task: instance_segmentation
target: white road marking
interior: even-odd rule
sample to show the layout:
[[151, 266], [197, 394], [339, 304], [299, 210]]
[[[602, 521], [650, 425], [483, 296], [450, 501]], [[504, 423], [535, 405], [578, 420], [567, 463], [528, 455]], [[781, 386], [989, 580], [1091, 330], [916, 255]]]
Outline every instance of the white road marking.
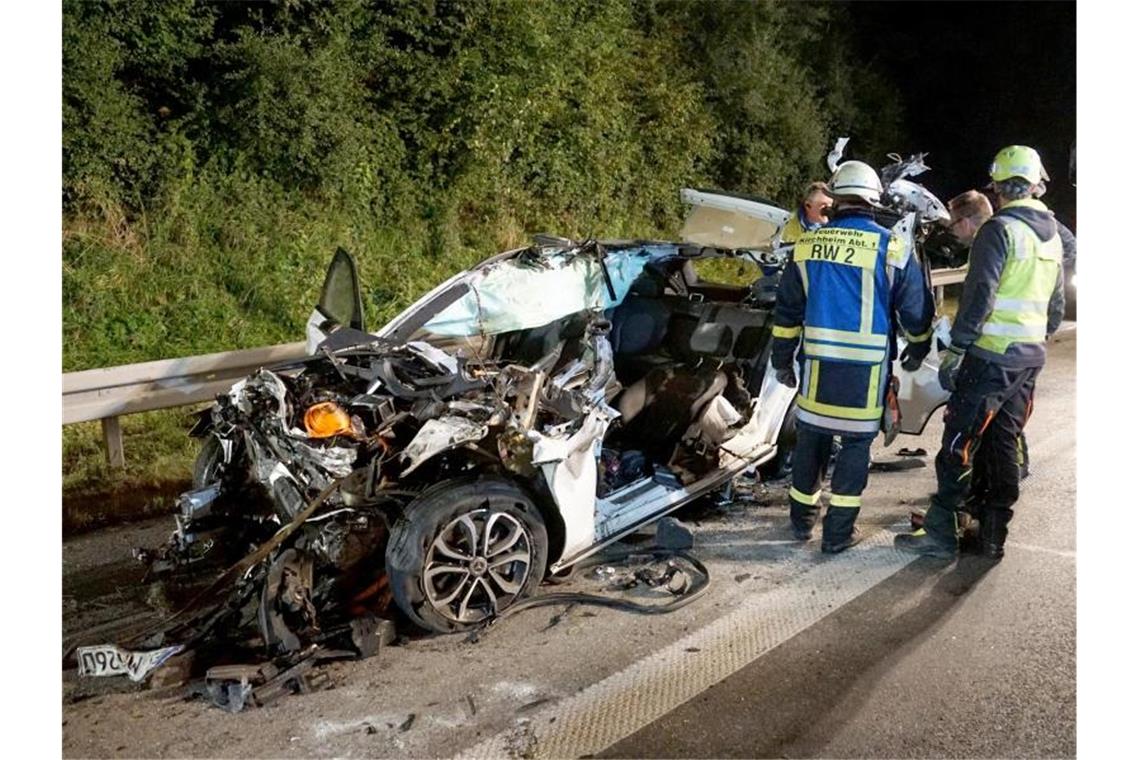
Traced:
[[1010, 541], [1007, 541], [1005, 546], [1034, 552], [1051, 554], [1057, 556], [1074, 559], [1076, 556], [1075, 551], [1056, 549]]
[[461, 753], [458, 757], [497, 758], [524, 753], [529, 757], [574, 757], [599, 752], [701, 693], [883, 581], [914, 560], [914, 556], [895, 551], [892, 544], [896, 529], [886, 529], [869, 536], [863, 543], [820, 564], [773, 589], [744, 596], [731, 613], [572, 696], [534, 713], [529, 720], [502, 732]]

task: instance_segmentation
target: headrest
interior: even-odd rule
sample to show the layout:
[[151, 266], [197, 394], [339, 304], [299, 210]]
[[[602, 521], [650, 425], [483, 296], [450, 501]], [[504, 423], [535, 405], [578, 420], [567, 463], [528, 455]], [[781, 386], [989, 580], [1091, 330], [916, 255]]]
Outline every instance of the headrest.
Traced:
[[691, 335], [689, 342], [689, 349], [696, 354], [719, 357], [725, 357], [731, 353], [733, 338], [733, 334], [728, 325], [707, 322], [698, 325]]
[[629, 294], [632, 295], [656, 298], [660, 297], [664, 295], [665, 283], [661, 275], [647, 267], [631, 284]]

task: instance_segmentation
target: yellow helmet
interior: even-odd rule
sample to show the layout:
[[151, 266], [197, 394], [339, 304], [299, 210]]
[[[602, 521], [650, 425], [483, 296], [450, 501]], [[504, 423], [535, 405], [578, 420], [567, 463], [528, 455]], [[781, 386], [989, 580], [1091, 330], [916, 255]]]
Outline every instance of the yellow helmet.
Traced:
[[1039, 155], [1035, 149], [1025, 146], [1016, 145], [1003, 148], [997, 154], [990, 168], [990, 176], [996, 182], [1001, 182], [1014, 177], [1019, 177], [1024, 179], [1032, 185], [1037, 185], [1044, 181], [1049, 181], [1049, 177], [1043, 166]]
[[827, 192], [834, 197], [858, 197], [872, 204], [877, 204], [880, 200], [883, 189], [878, 173], [871, 167], [865, 163], [851, 159], [839, 165], [830, 179]]

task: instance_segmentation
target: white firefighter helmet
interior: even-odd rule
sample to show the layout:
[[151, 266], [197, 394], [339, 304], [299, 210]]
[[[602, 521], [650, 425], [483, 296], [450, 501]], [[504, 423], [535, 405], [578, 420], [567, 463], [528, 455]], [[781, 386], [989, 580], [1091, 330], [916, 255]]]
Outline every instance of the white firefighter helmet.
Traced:
[[849, 160], [841, 164], [837, 167], [828, 184], [828, 193], [836, 198], [851, 197], [857, 197], [871, 204], [878, 204], [883, 191], [882, 183], [877, 172], [869, 165], [861, 161]]

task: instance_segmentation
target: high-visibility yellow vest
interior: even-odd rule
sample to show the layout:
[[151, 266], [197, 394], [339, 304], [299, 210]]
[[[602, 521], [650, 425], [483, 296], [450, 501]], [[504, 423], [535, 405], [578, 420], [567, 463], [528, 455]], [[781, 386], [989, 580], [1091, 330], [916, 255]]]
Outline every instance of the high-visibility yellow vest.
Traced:
[[799, 218], [800, 211], [798, 210], [792, 214], [781, 234], [781, 240], [785, 243], [796, 243], [804, 233], [805, 230]]
[[[1063, 251], [1059, 234], [1046, 241], [1041, 241], [1028, 224], [1020, 220], [1006, 217], [994, 217], [1001, 220], [1006, 242], [1006, 259], [996, 293], [993, 309], [982, 326], [981, 335], [975, 343], [979, 348], [1002, 355], [1010, 345], [1016, 343], [1037, 343], [1045, 341], [1049, 303], [1055, 289]], [[1037, 201], [1013, 201], [1005, 206], [1044, 206]]]

